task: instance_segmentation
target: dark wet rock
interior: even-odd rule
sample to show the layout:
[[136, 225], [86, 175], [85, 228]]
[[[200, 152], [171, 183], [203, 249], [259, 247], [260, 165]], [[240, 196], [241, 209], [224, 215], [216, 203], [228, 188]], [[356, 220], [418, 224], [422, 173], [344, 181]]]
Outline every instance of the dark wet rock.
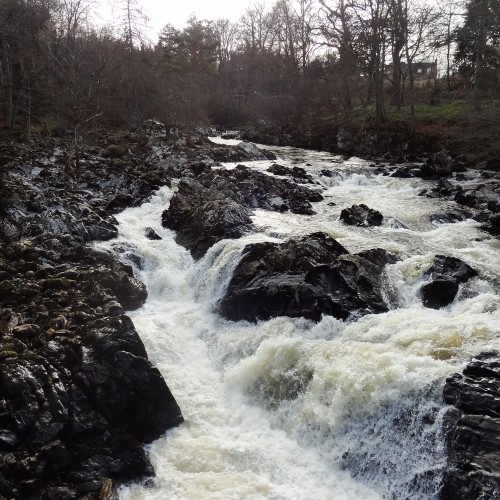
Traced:
[[[84, 158], [91, 167], [81, 168], [77, 178], [68, 178], [63, 162], [55, 152], [41, 169], [30, 165], [32, 153], [19, 162], [15, 160], [2, 170], [0, 224], [0, 495], [7, 498], [117, 498], [115, 484], [152, 475], [153, 470], [142, 445], [156, 438], [182, 421], [181, 412], [160, 373], [148, 360], [143, 344], [125, 311], [140, 307], [148, 297], [144, 285], [134, 278], [132, 267], [117, 260], [116, 254], [84, 245], [91, 239], [114, 239], [118, 230], [113, 214], [126, 207], [139, 204], [161, 185], [169, 183], [168, 165], [160, 166], [148, 159], [149, 152], [139, 159], [139, 145], [129, 144], [119, 155], [112, 152], [106, 160], [90, 152]], [[123, 248], [119, 255], [130, 260], [135, 248]]]
[[481, 222], [487, 223], [480, 227], [485, 231], [496, 237], [500, 236], [500, 214], [485, 214], [483, 213], [482, 219], [475, 219]]
[[424, 306], [431, 308], [438, 309], [452, 303], [459, 289], [459, 285], [466, 282], [473, 277], [477, 276], [477, 272], [464, 262], [457, 258], [440, 255], [437, 255], [434, 260], [430, 268], [424, 273], [424, 277], [428, 278], [429, 282], [423, 285], [420, 292]]
[[427, 179], [437, 179], [449, 177], [455, 172], [462, 172], [466, 171], [465, 163], [460, 158], [452, 158], [448, 152], [444, 151], [439, 151], [425, 161], [421, 168], [420, 177]]
[[476, 207], [477, 203], [477, 194], [476, 190], [470, 189], [466, 190], [462, 190], [455, 195], [454, 199], [457, 203], [471, 207]]
[[428, 196], [435, 198], [442, 198], [454, 196], [463, 189], [459, 184], [454, 184], [447, 179], [439, 179], [435, 187], [433, 187]]
[[326, 169], [322, 169], [320, 172], [321, 175], [325, 177], [331, 178], [335, 176], [335, 173], [331, 170]]
[[[17, 489], [19, 498], [26, 498], [42, 490], [55, 497], [63, 491], [101, 492], [105, 478], [136, 478], [152, 474], [152, 468], [142, 449], [142, 444], [158, 437], [168, 428], [183, 420], [180, 411], [158, 370], [149, 363], [144, 347], [130, 319], [124, 316], [118, 300], [128, 307], [141, 305], [145, 297], [143, 285], [135, 281], [129, 267], [111, 259], [106, 253], [91, 251], [67, 252], [66, 257], [82, 257], [78, 263], [59, 260], [61, 255], [30, 242], [19, 242], [0, 249], [0, 255], [18, 252], [25, 258], [24, 263], [11, 273], [11, 292], [1, 295], [2, 336], [0, 343], [0, 453], [9, 453], [9, 458], [0, 464], [0, 472], [5, 480], [2, 492]], [[58, 258], [57, 264], [46, 268], [43, 278], [32, 284], [23, 275], [23, 268], [37, 265], [37, 261], [49, 262], [51, 258]], [[32, 303], [25, 303], [25, 296], [14, 292], [18, 289], [29, 290], [36, 294]], [[88, 466], [96, 455], [100, 456], [98, 468]]]
[[279, 316], [304, 317], [318, 322], [322, 315], [331, 315], [341, 319], [365, 314], [386, 311], [387, 307], [382, 297], [381, 286], [381, 275], [385, 266], [391, 259], [384, 250], [377, 249], [352, 255], [335, 240], [322, 233], [315, 233], [308, 236], [291, 239], [282, 244], [272, 243], [260, 243], [247, 246], [230, 282], [225, 295], [218, 307], [219, 314], [228, 319], [255, 321]]
[[307, 173], [305, 169], [297, 166], [291, 167], [286, 167], [278, 164], [274, 164], [266, 170], [276, 175], [284, 176], [288, 176], [292, 177], [295, 182], [300, 183], [313, 183], [313, 178]]
[[496, 171], [496, 172], [500, 171], [500, 158], [490, 158], [486, 163], [485, 168], [488, 170]]
[[500, 361], [497, 353], [490, 353], [479, 356], [468, 364], [462, 374], [456, 374], [447, 379], [444, 389], [445, 404], [452, 405], [453, 409], [449, 412], [445, 428], [448, 460], [448, 469], [444, 477], [441, 497], [446, 500], [464, 500], [474, 498], [498, 498], [500, 489]]
[[118, 213], [128, 207], [134, 206], [135, 200], [131, 195], [127, 194], [119, 194], [110, 201], [107, 205], [107, 210], [111, 213]]
[[491, 213], [489, 213], [484, 211], [482, 212], [477, 213], [471, 217], [476, 221], [482, 223], [489, 222], [492, 217]]
[[389, 174], [391, 177], [402, 178], [412, 178], [421, 176], [421, 167], [413, 165], [405, 165], [403, 166], [399, 166]]
[[470, 218], [473, 216], [472, 212], [460, 210], [460, 211], [447, 212], [436, 214], [430, 215], [430, 221], [435, 224], [441, 224], [454, 223], [464, 221]]
[[88, 237], [91, 240], [96, 240], [107, 241], [116, 238], [118, 234], [118, 230], [116, 226], [112, 224], [105, 221], [101, 221], [98, 225], [94, 225], [87, 227]]
[[363, 204], [355, 205], [349, 208], [343, 209], [340, 215], [340, 220], [348, 225], [362, 226], [378, 226], [382, 225], [383, 219], [383, 215], [379, 212], [370, 208]]
[[422, 286], [421, 291], [422, 301], [424, 306], [435, 309], [441, 308], [451, 303], [454, 299], [459, 289], [459, 285], [456, 281], [443, 279], [436, 279]]
[[221, 138], [227, 140], [234, 140], [239, 138], [240, 134], [239, 132], [230, 132], [222, 134], [221, 133]]
[[171, 200], [169, 208], [162, 214], [162, 225], [177, 231], [176, 241], [190, 250], [194, 258], [202, 257], [210, 247], [222, 239], [239, 237], [251, 228], [251, 209], [261, 208], [274, 211], [289, 211], [300, 214], [309, 215], [315, 214], [310, 202], [319, 201], [323, 199], [320, 193], [295, 184], [285, 179], [276, 178], [240, 165], [234, 169], [211, 171], [195, 179], [183, 179], [179, 182], [178, 189]]
[[[497, 182], [491, 182], [487, 183], [482, 183], [470, 188], [459, 190], [453, 195], [449, 197], [458, 203], [479, 211], [493, 215], [500, 213], [500, 184]], [[495, 234], [494, 229], [488, 224], [483, 228]]]
[[275, 175], [285, 176], [287, 175], [291, 175], [291, 169], [282, 165], [277, 164], [273, 164], [266, 170], [269, 172]]
[[145, 230], [145, 237], [151, 240], [162, 240], [162, 239], [152, 228], [148, 227]]
[[313, 179], [307, 172], [304, 168], [298, 167], [297, 168], [296, 166], [292, 168], [292, 177], [296, 183], [314, 183]]
[[250, 210], [227, 195], [227, 190], [214, 189], [205, 186], [199, 181], [186, 179], [179, 183], [178, 190], [172, 199], [169, 208], [162, 214], [162, 225], [171, 229], [177, 231], [176, 241], [190, 250], [194, 258], [201, 258], [210, 247], [218, 241], [225, 238], [239, 238], [251, 225]]
[[495, 214], [497, 215], [493, 215], [490, 219], [490, 222], [492, 227], [496, 233], [497, 235], [500, 231], [500, 214]]
[[215, 161], [222, 162], [241, 162], [257, 160], [275, 160], [276, 156], [271, 152], [260, 148], [248, 142], [242, 142], [235, 146], [217, 145], [207, 140], [203, 142], [204, 150], [206, 150], [209, 146], [210, 150], [209, 154]]

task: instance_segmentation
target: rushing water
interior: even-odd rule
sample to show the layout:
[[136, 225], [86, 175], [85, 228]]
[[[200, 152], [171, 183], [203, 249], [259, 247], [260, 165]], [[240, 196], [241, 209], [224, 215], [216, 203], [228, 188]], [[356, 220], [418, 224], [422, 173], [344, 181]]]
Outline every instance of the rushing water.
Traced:
[[[158, 476], [144, 484], [134, 484], [120, 490], [121, 499], [416, 499], [436, 498], [445, 462], [442, 421], [445, 410], [441, 397], [444, 380], [480, 352], [500, 348], [500, 311], [498, 255], [499, 242], [480, 230], [473, 220], [434, 226], [428, 216], [452, 208], [453, 203], [416, 196], [427, 184], [420, 179], [400, 179], [375, 175], [366, 162], [356, 159], [345, 161], [328, 154], [288, 148], [274, 148], [280, 164], [305, 166], [318, 182], [325, 201], [313, 205], [318, 214], [313, 217], [256, 210], [253, 220], [257, 231], [238, 240], [219, 241], [200, 261], [194, 263], [188, 251], [174, 243], [174, 233], [161, 227], [161, 212], [166, 209], [174, 190], [164, 187], [142, 207], [125, 210], [119, 217], [119, 239], [104, 246], [125, 249], [145, 260], [136, 275], [146, 283], [150, 297], [144, 307], [130, 314], [154, 364], [159, 367], [182, 410], [186, 422], [147, 447]], [[254, 324], [224, 321], [212, 309], [222, 295], [246, 243], [258, 241], [278, 241], [319, 230], [327, 232], [352, 252], [380, 246], [397, 255], [401, 261], [388, 267], [384, 287], [391, 310], [385, 314], [368, 315], [350, 324], [326, 316], [320, 323], [282, 317]], [[438, 253], [462, 258], [481, 274], [462, 287], [455, 302], [439, 311], [424, 308], [418, 298], [423, 273]], [[341, 208], [362, 202], [385, 214], [384, 226], [371, 228], [352, 228], [338, 221]], [[146, 226], [152, 227], [164, 239], [152, 242], [143, 235]], [[248, 163], [254, 168], [265, 171], [273, 162]], [[333, 178], [318, 175], [324, 167], [334, 171]]]

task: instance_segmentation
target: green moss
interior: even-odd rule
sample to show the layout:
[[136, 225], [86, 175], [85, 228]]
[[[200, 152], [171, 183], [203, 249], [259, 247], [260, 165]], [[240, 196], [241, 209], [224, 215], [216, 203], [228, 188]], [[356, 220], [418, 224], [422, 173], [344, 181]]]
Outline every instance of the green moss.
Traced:
[[0, 350], [0, 359], [5, 359], [9, 357], [18, 357], [19, 353], [13, 350], [9, 350], [5, 349], [7, 350]]

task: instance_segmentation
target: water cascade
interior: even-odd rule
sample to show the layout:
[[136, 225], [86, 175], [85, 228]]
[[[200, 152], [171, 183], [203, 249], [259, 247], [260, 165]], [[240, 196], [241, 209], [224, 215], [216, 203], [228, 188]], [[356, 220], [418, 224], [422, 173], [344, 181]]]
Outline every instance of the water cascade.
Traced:
[[[188, 252], [174, 242], [175, 233], [161, 227], [161, 213], [166, 209], [175, 188], [162, 188], [143, 206], [119, 214], [119, 239], [99, 245], [115, 250], [134, 265], [137, 277], [147, 285], [149, 297], [144, 307], [130, 314], [153, 363], [160, 369], [183, 412], [186, 422], [147, 447], [158, 476], [143, 483], [121, 488], [120, 499], [381, 499], [435, 499], [446, 462], [442, 426], [446, 409], [441, 398], [445, 378], [462, 369], [473, 355], [500, 348], [500, 309], [498, 256], [499, 242], [480, 230], [478, 223], [471, 220], [450, 224], [432, 225], [428, 216], [450, 209], [451, 202], [418, 196], [427, 181], [376, 175], [367, 162], [355, 158], [345, 161], [329, 154], [288, 148], [273, 148], [283, 166], [307, 166], [325, 200], [313, 205], [317, 215], [307, 216], [256, 210], [253, 219], [256, 231], [237, 240], [220, 240], [196, 263]], [[352, 252], [381, 247], [399, 257], [398, 263], [388, 266], [384, 278], [384, 294], [391, 308], [387, 313], [365, 316], [353, 323], [325, 317], [318, 324], [301, 318], [280, 317], [256, 323], [224, 321], [213, 309], [222, 296], [245, 245], [252, 242], [277, 241], [316, 231], [325, 231]], [[438, 310], [425, 308], [417, 294], [423, 282], [422, 270], [428, 268], [436, 253], [461, 258], [480, 273], [463, 286], [453, 304]], [[385, 214], [384, 224], [379, 227], [350, 227], [338, 221], [341, 209], [361, 202]], [[163, 238], [154, 242], [144, 236], [144, 228], [151, 227]], [[262, 161], [246, 164], [263, 172], [274, 162]], [[333, 172], [330, 177], [320, 175], [322, 168]]]

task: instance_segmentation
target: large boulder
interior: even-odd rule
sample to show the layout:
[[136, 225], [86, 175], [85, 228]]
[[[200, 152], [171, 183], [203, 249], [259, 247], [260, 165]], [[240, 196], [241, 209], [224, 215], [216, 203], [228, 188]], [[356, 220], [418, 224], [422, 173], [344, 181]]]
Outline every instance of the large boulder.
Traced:
[[477, 272], [464, 262], [457, 258], [441, 255], [437, 255], [434, 259], [433, 263], [429, 269], [424, 273], [424, 277], [430, 280], [422, 286], [420, 292], [424, 306], [431, 308], [438, 309], [452, 303], [459, 289], [459, 285], [466, 282], [472, 277], [477, 276]]
[[249, 245], [244, 250], [242, 258], [235, 271], [225, 294], [218, 307], [219, 314], [228, 319], [253, 321], [264, 320], [277, 316], [304, 317], [318, 322], [323, 315], [331, 315], [341, 319], [386, 311], [387, 307], [382, 297], [381, 278], [384, 267], [391, 259], [384, 250], [376, 249], [352, 255], [335, 240], [323, 233], [315, 233], [310, 235], [291, 239], [281, 244], [267, 242]]
[[171, 201], [168, 209], [162, 213], [162, 225], [171, 229], [177, 231], [176, 242], [190, 250], [195, 259], [201, 258], [211, 246], [222, 239], [239, 237], [251, 227], [250, 210], [236, 200], [230, 183], [224, 182], [217, 183], [217, 187], [206, 186], [198, 180], [188, 179], [182, 179], [179, 184], [178, 189]]
[[370, 208], [364, 204], [354, 205], [341, 211], [340, 220], [347, 225], [352, 225], [361, 227], [372, 226], [378, 226], [382, 225], [383, 219], [383, 215], [379, 212]]
[[285, 179], [275, 178], [241, 165], [231, 170], [217, 170], [205, 172], [195, 179], [183, 179], [179, 182], [178, 189], [171, 200], [169, 208], [162, 213], [162, 225], [178, 232], [175, 241], [190, 250], [194, 258], [201, 258], [211, 246], [222, 239], [239, 237], [251, 227], [251, 209], [261, 208], [274, 211], [290, 211], [294, 213], [309, 215], [314, 213], [310, 202], [319, 201], [323, 199], [319, 193], [303, 186], [299, 186]]
[[441, 497], [445, 500], [466, 500], [474, 498], [498, 498], [500, 494], [500, 360], [497, 353], [489, 353], [477, 357], [465, 369], [462, 374], [456, 374], [447, 379], [444, 391], [444, 401], [455, 408], [448, 413], [446, 425], [446, 439], [448, 459], [448, 469], [444, 477]]
[[303, 183], [314, 183], [313, 178], [307, 173], [305, 169], [297, 166], [292, 167], [288, 167], [277, 164], [273, 164], [266, 170], [274, 175], [287, 176], [292, 177], [294, 181], [300, 184]]

